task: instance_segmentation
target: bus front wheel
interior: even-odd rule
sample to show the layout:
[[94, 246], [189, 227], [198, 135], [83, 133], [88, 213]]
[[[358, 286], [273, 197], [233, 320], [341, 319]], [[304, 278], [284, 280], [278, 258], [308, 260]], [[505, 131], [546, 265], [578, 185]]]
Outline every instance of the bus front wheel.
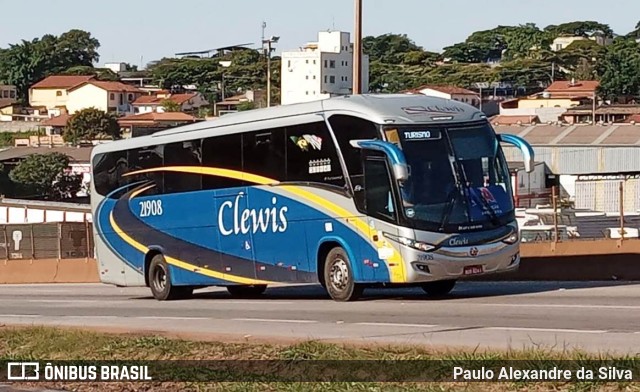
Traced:
[[354, 301], [358, 299], [362, 294], [363, 290], [363, 286], [355, 282], [352, 268], [346, 252], [342, 247], [336, 247], [329, 252], [325, 260], [324, 275], [324, 282], [328, 293], [333, 300], [341, 302]]
[[171, 282], [171, 277], [169, 269], [163, 255], [159, 254], [154, 256], [150, 264], [148, 272], [149, 284], [152, 293], [155, 299], [163, 301], [187, 298], [191, 296], [193, 292], [193, 288], [191, 287], [173, 286]]
[[444, 280], [431, 282], [426, 283], [421, 286], [426, 293], [431, 296], [443, 296], [449, 294], [456, 284], [456, 280]]
[[267, 287], [266, 285], [242, 285], [238, 286], [227, 286], [227, 290], [232, 297], [248, 298], [255, 297], [259, 296], [264, 293]]

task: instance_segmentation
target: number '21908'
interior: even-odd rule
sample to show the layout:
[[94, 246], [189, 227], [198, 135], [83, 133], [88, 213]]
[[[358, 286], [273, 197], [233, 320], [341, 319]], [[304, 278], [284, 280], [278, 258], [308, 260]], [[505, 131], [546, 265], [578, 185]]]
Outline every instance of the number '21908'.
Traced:
[[159, 216], [163, 214], [162, 201], [160, 200], [149, 200], [145, 201], [140, 201], [139, 204], [141, 208], [140, 211], [140, 217]]

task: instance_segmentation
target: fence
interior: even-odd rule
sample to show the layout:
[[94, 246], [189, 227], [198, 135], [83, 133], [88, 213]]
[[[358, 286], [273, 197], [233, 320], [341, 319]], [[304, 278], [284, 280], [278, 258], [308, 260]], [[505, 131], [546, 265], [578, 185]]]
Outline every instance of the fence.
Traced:
[[576, 208], [562, 208], [559, 201], [560, 199], [558, 187], [553, 187], [550, 206], [526, 210], [518, 216], [522, 242], [564, 242], [574, 240], [614, 239], [621, 240], [638, 240], [640, 229], [640, 214], [636, 212], [635, 207], [630, 208], [626, 207], [631, 203], [635, 206], [636, 200], [630, 199], [624, 182], [617, 182], [615, 191], [615, 195], [608, 195], [617, 199], [617, 211], [608, 213]]
[[69, 222], [65, 223], [22, 224], [0, 225], [0, 260], [22, 260], [55, 259], [59, 260], [68, 259], [94, 258], [93, 228], [90, 222], [78, 223]]

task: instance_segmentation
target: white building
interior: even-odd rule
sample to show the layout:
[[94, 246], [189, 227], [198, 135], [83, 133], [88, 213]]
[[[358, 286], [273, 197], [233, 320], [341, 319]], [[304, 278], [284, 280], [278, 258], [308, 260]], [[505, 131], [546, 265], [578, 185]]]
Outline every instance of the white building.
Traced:
[[[352, 93], [353, 80], [353, 46], [350, 41], [350, 34], [346, 32], [334, 31], [319, 32], [318, 42], [309, 43], [297, 51], [282, 52], [281, 89], [281, 104], [285, 105], [324, 99], [338, 95], [348, 95]], [[362, 93], [368, 92], [369, 76], [369, 56], [362, 55]]]
[[428, 96], [453, 100], [465, 103], [478, 108], [480, 103], [480, 98], [479, 94], [473, 91], [455, 86], [431, 85], [424, 85], [415, 89], [407, 91], [406, 93], [413, 94], [422, 94]]
[[127, 64], [123, 62], [118, 62], [120, 63], [106, 63], [104, 68], [108, 69], [117, 74], [121, 72], [125, 72], [127, 69]]

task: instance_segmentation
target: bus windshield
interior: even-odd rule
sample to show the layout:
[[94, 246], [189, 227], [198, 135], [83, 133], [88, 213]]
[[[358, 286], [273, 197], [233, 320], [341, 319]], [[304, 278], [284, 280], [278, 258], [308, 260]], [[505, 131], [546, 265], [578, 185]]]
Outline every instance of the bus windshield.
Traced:
[[390, 132], [397, 132], [397, 140], [400, 144], [410, 167], [410, 180], [400, 184], [404, 215], [408, 222], [417, 228], [449, 232], [484, 229], [504, 225], [514, 212], [509, 174], [507, 166], [495, 135], [487, 122], [469, 125], [450, 127], [412, 127], [395, 129]]

